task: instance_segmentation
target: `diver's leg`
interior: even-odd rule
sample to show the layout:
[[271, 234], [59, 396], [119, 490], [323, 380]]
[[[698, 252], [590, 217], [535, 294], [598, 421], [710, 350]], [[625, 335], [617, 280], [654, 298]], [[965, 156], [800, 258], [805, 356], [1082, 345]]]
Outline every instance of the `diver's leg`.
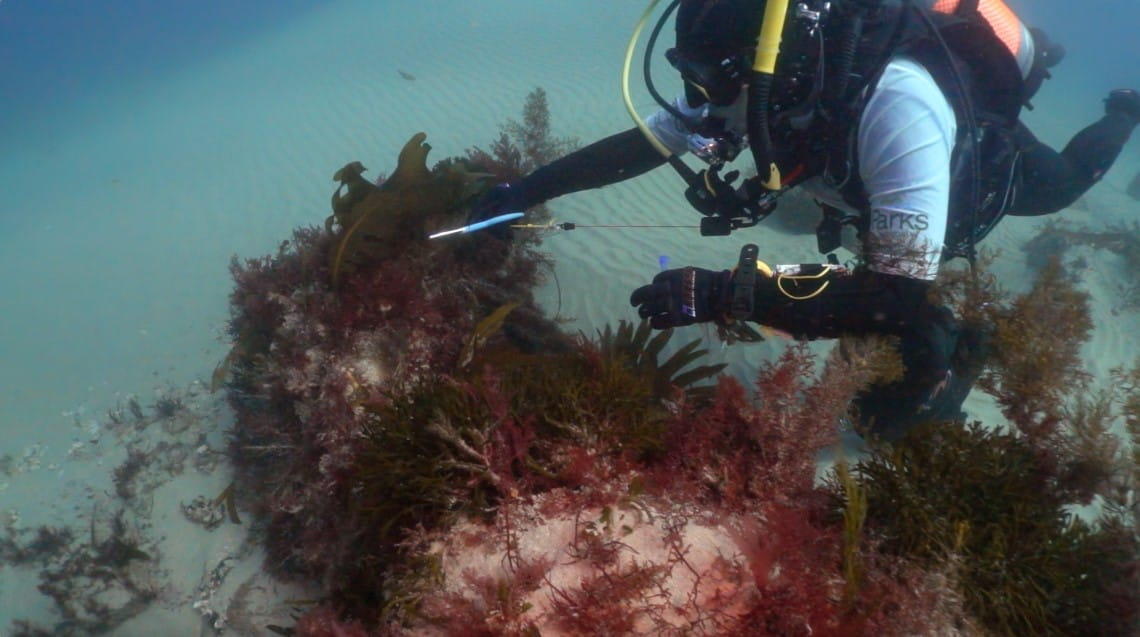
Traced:
[[[1037, 140], [1027, 128], [1020, 124], [1016, 133], [1023, 149], [1020, 177], [1021, 183], [1008, 214], [1019, 216], [1032, 216], [1049, 214], [1069, 206], [1097, 182], [1112, 165], [1140, 119], [1140, 114], [1135, 114], [1129, 109], [1140, 108], [1140, 98], [1134, 91], [1114, 91], [1106, 105], [1106, 115], [1077, 134], [1060, 153]], [[1134, 108], [1131, 99], [1137, 101]]]

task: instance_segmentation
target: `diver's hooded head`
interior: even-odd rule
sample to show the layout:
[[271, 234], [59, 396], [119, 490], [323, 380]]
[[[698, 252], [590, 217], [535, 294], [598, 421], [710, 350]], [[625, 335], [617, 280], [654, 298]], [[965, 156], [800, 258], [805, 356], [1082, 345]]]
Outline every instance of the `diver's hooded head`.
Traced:
[[688, 56], [707, 61], [716, 61], [754, 48], [765, 6], [765, 0], [681, 0], [676, 16], [676, 45], [678, 50]]
[[738, 95], [753, 56], [757, 37], [764, 12], [765, 0], [680, 0], [676, 19], [676, 47], [666, 53], [670, 63], [679, 70], [686, 81], [686, 95], [690, 105], [696, 106], [709, 101], [715, 104], [730, 104]]

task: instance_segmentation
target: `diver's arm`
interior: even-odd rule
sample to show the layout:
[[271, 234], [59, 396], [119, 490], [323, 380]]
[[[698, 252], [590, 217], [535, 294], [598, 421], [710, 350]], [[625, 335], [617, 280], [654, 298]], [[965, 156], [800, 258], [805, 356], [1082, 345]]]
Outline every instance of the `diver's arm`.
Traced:
[[665, 163], [665, 159], [645, 138], [638, 128], [633, 128], [593, 143], [537, 169], [523, 179], [521, 184], [525, 199], [523, 208], [528, 208], [569, 193], [600, 187], [638, 176]]
[[770, 276], [758, 275], [754, 289], [754, 311], [747, 319], [791, 334], [797, 338], [809, 340], [837, 337], [844, 334], [901, 334], [927, 324], [940, 312], [927, 298], [931, 282], [904, 276], [882, 273], [863, 268], [852, 271], [828, 266], [800, 265], [805, 274], [788, 276], [777, 273]]
[[[830, 265], [802, 265], [789, 275], [787, 266], [778, 266], [771, 275], [759, 270], [752, 284], [752, 312], [744, 319], [785, 332], [803, 340], [835, 338], [845, 334], [858, 335], [878, 334], [899, 336], [907, 346], [903, 356], [921, 362], [912, 364], [915, 373], [923, 377], [925, 369], [932, 379], [948, 368], [951, 352], [949, 336], [954, 331], [954, 320], [947, 309], [932, 304], [928, 297], [931, 282], [904, 276], [882, 273], [863, 268], [852, 271]], [[720, 272], [691, 267], [664, 271], [656, 275], [651, 283], [635, 290], [630, 299], [642, 318], [649, 319], [652, 328], [663, 329], [710, 321], [731, 321], [734, 301], [739, 294], [747, 294], [743, 277], [728, 270]]]
[[[664, 164], [666, 160], [649, 142], [637, 127], [596, 142], [537, 169], [521, 181], [526, 208], [572, 192], [601, 187], [638, 176]], [[649, 116], [645, 123], [652, 134], [676, 156], [688, 152], [688, 140], [691, 133], [685, 123], [663, 108]], [[684, 97], [678, 97], [673, 105], [677, 111], [696, 121], [707, 115], [704, 107], [690, 107]]]
[[1060, 153], [1040, 141], [1020, 122], [1016, 131], [1022, 151], [1020, 170], [1021, 182], [1015, 190], [1015, 197], [1008, 214], [1015, 216], [1034, 216], [1054, 213], [1071, 205], [1100, 180], [1112, 165], [1131, 135], [1138, 122], [1123, 112], [1109, 112], [1099, 120], [1078, 133]]

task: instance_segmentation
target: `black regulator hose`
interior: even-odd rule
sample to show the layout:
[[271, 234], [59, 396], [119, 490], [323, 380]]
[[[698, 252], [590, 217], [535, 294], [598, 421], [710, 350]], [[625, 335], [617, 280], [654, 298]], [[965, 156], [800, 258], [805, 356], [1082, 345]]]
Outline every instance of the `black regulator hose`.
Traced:
[[825, 104], [831, 107], [843, 100], [850, 82], [851, 74], [858, 45], [862, 37], [865, 11], [864, 6], [857, 6], [851, 15], [848, 27], [844, 31], [835, 62], [835, 80], [830, 87], [826, 87]]
[[[767, 185], [773, 183], [774, 154], [768, 115], [773, 78], [773, 74], [751, 71], [748, 91], [748, 105], [746, 123], [750, 146], [759, 179], [771, 190], [778, 190]], [[776, 180], [780, 179], [777, 173]]]

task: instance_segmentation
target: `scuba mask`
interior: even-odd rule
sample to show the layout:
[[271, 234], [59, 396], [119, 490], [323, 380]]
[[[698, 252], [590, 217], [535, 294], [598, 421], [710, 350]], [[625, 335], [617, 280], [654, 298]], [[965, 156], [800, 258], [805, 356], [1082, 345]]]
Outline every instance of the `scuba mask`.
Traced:
[[667, 60], [680, 74], [685, 83], [685, 92], [686, 100], [690, 106], [697, 107], [707, 103], [716, 106], [728, 106], [736, 101], [744, 85], [748, 67], [748, 60], [752, 54], [750, 50], [714, 61], [687, 55], [678, 48], [670, 48], [665, 54]]

